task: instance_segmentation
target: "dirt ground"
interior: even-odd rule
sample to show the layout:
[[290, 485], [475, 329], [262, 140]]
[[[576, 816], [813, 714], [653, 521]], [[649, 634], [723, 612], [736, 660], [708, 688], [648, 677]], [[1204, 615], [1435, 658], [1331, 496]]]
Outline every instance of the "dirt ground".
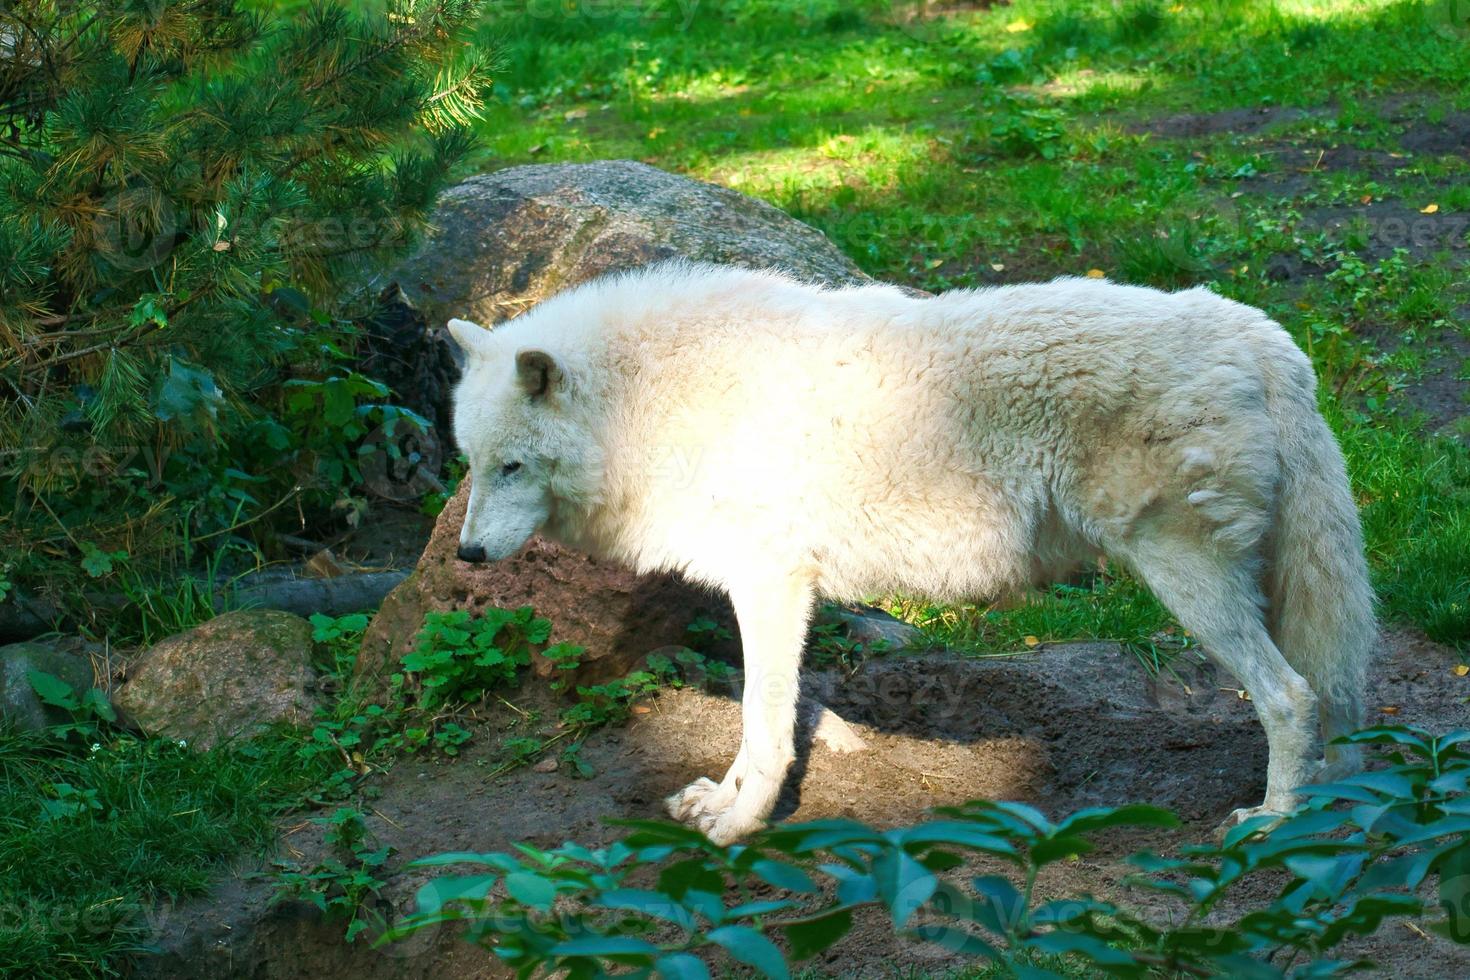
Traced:
[[[832, 671], [811, 676], [808, 690], [854, 726], [867, 748], [843, 755], [807, 738], [777, 816], [797, 820], [846, 815], [885, 826], [916, 821], [927, 808], [985, 796], [1029, 801], [1054, 816], [1088, 805], [1146, 801], [1171, 806], [1187, 823], [1182, 831], [1132, 834], [1116, 851], [1061, 864], [1043, 887], [1058, 894], [1086, 892], [1141, 903], [1118, 888], [1125, 854], [1145, 846], [1162, 851], [1205, 836], [1232, 808], [1260, 801], [1266, 746], [1251, 707], [1211, 665], [1188, 660], [1172, 679], [1152, 680], [1129, 653], [1111, 644], [1066, 644], [1014, 657], [974, 660], [938, 653], [873, 660], [851, 677]], [[604, 818], [658, 816], [660, 798], [700, 775], [720, 776], [739, 745], [739, 703], [728, 697], [687, 689], [660, 693], [625, 727], [602, 730], [588, 739], [581, 755], [595, 772], [588, 778], [524, 768], [492, 780], [485, 776], [495, 742], [511, 728], [512, 713], [483, 721], [469, 752], [453, 761], [406, 760], [377, 780], [369, 824], [374, 835], [396, 849], [393, 868], [413, 858], [446, 851], [507, 849], [516, 840], [550, 847], [570, 839], [594, 845], [617, 837]], [[324, 925], [305, 905], [268, 905], [270, 886], [243, 865], [208, 897], [159, 915], [158, 954], [138, 961], [137, 975], [158, 977], [385, 978], [502, 976], [492, 958], [443, 930], [382, 951], [341, 942], [341, 926]], [[1371, 721], [1403, 721], [1439, 730], [1470, 726], [1470, 679], [1455, 676], [1456, 654], [1410, 634], [1389, 634], [1371, 681]], [[836, 976], [887, 976], [906, 966], [942, 973], [960, 963], [944, 950], [901, 942], [874, 917], [842, 941], [816, 968]], [[1394, 923], [1352, 949], [1400, 980], [1470, 975], [1470, 951], [1424, 935], [1411, 924]], [[322, 852], [318, 829], [298, 818], [283, 823], [282, 853], [310, 863]], [[409, 909], [423, 872], [393, 873], [385, 895], [395, 911]]]
[[[1271, 106], [1206, 113], [1182, 113], [1130, 121], [1125, 128], [1188, 147], [1191, 140], [1227, 136], [1237, 147], [1255, 153], [1259, 168], [1252, 178], [1223, 183], [1216, 210], [1238, 221], [1242, 215], [1235, 197], [1266, 199], [1299, 212], [1294, 228], [1302, 238], [1321, 233], [1370, 264], [1404, 251], [1411, 262], [1434, 261], [1456, 270], [1470, 263], [1470, 214], [1448, 210], [1426, 213], [1424, 209], [1461, 182], [1460, 176], [1410, 177], [1425, 160], [1447, 157], [1470, 158], [1470, 112], [1442, 108], [1436, 96], [1393, 95], [1376, 100], [1372, 106], [1393, 134], [1391, 148], [1361, 144], [1362, 138], [1325, 125], [1338, 114], [1338, 106], [1328, 104], [1309, 109]], [[1468, 431], [1462, 421], [1470, 412], [1465, 379], [1470, 357], [1470, 339], [1453, 326], [1445, 325], [1411, 341], [1429, 354], [1422, 373], [1399, 384], [1394, 395], [1411, 411], [1425, 414], [1431, 431], [1464, 439]], [[1393, 188], [1386, 194], [1343, 203], [1318, 202], [1332, 174], [1353, 173]], [[1331, 269], [1288, 250], [1267, 260], [1268, 274], [1285, 288], [1324, 276]], [[1385, 355], [1393, 354], [1406, 342], [1395, 331], [1358, 324], [1364, 339], [1372, 340]], [[1454, 311], [1460, 321], [1470, 317], [1470, 307]]]

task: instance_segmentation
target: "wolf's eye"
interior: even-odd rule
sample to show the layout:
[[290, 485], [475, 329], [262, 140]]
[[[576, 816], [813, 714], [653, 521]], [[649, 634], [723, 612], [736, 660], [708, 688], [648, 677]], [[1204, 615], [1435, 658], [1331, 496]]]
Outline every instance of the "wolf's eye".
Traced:
[[503, 465], [501, 469], [502, 474], [507, 476], [513, 474], [522, 468], [522, 464], [519, 462], [510, 462]]

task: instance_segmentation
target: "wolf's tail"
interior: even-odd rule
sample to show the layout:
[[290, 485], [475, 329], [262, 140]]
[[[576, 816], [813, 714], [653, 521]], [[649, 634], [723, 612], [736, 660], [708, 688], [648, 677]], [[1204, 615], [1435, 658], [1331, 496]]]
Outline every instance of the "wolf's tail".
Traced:
[[[1275, 345], [1262, 362], [1267, 378], [1267, 404], [1277, 428], [1280, 478], [1274, 527], [1267, 549], [1264, 583], [1268, 601], [1268, 624], [1274, 641], [1286, 659], [1317, 693], [1325, 742], [1362, 727], [1367, 668], [1377, 640], [1373, 595], [1364, 554], [1361, 528], [1342, 453], [1316, 402], [1314, 375], [1307, 357], [1276, 327], [1283, 351]], [[1357, 754], [1329, 746], [1328, 761], [1351, 760]]]

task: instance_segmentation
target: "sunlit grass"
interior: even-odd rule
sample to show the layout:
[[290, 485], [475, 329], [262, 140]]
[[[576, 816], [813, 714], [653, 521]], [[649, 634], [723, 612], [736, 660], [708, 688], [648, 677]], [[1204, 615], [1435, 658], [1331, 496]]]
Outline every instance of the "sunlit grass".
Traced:
[[[1452, 26], [1436, 23], [1434, 5], [1405, 2], [1227, 2], [1207, 4], [1026, 0], [905, 21], [890, 3], [712, 2], [625, 10], [616, 16], [527, 17], [510, 8], [486, 32], [502, 38], [507, 67], [485, 124], [487, 164], [631, 157], [759, 195], [820, 229], [871, 275], [934, 290], [1101, 271], [1116, 279], [1172, 288], [1201, 283], [1270, 311], [1311, 352], [1363, 501], [1369, 551], [1385, 617], [1459, 644], [1470, 634], [1463, 555], [1470, 500], [1456, 488], [1470, 483], [1462, 446], [1426, 435], [1395, 390], [1423, 374], [1430, 338], [1445, 329], [1466, 329], [1456, 312], [1470, 302], [1463, 276], [1434, 257], [1412, 258], [1403, 269], [1368, 269], [1368, 283], [1323, 277], [1338, 265], [1333, 250], [1360, 248], [1351, 230], [1335, 242], [1301, 219], [1313, 209], [1397, 197], [1422, 208], [1431, 187], [1441, 214], [1468, 209], [1461, 159], [1420, 155], [1382, 172], [1323, 169], [1276, 187], [1259, 176], [1279, 166], [1266, 140], [1304, 140], [1394, 151], [1398, 134], [1380, 100], [1395, 90], [1429, 99], [1433, 116], [1470, 103], [1470, 63]], [[1082, 592], [1050, 592], [1020, 607], [928, 609], [920, 618], [935, 637], [976, 652], [1014, 649], [1026, 639], [1109, 638], [1140, 643], [1170, 627], [1166, 614], [1136, 585], [1122, 575]], [[1176, 113], [1263, 106], [1316, 108], [1308, 118], [1281, 117], [1245, 139], [1227, 131], [1173, 139], [1148, 134], [1148, 122]], [[1285, 253], [1313, 270], [1305, 280], [1279, 282], [1266, 273], [1273, 257]]]

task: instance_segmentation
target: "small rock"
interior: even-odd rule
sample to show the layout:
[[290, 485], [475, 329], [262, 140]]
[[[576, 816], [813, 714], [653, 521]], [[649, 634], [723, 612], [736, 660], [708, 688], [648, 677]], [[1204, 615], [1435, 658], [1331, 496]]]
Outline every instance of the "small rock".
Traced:
[[55, 676], [69, 685], [79, 695], [93, 686], [94, 679], [91, 664], [84, 658], [37, 642], [25, 642], [0, 647], [0, 720], [20, 731], [33, 731], [70, 720], [63, 710], [44, 704], [36, 694], [28, 676], [30, 671], [40, 671]]
[[208, 749], [223, 739], [251, 736], [273, 723], [304, 724], [310, 721], [317, 706], [312, 663], [312, 628], [306, 620], [292, 614], [273, 610], [243, 610], [227, 613], [186, 632], [165, 639], [140, 656], [119, 695], [117, 705], [140, 729], [185, 742], [196, 749]]
[[863, 644], [867, 652], [894, 652], [911, 649], [923, 649], [926, 645], [920, 629], [876, 608], [865, 606], [849, 606], [833, 604], [822, 607], [817, 616], [817, 625], [840, 625], [849, 641]]
[[540, 760], [532, 767], [534, 771], [541, 773], [551, 773], [557, 771], [560, 762], [553, 756], [549, 756]]

